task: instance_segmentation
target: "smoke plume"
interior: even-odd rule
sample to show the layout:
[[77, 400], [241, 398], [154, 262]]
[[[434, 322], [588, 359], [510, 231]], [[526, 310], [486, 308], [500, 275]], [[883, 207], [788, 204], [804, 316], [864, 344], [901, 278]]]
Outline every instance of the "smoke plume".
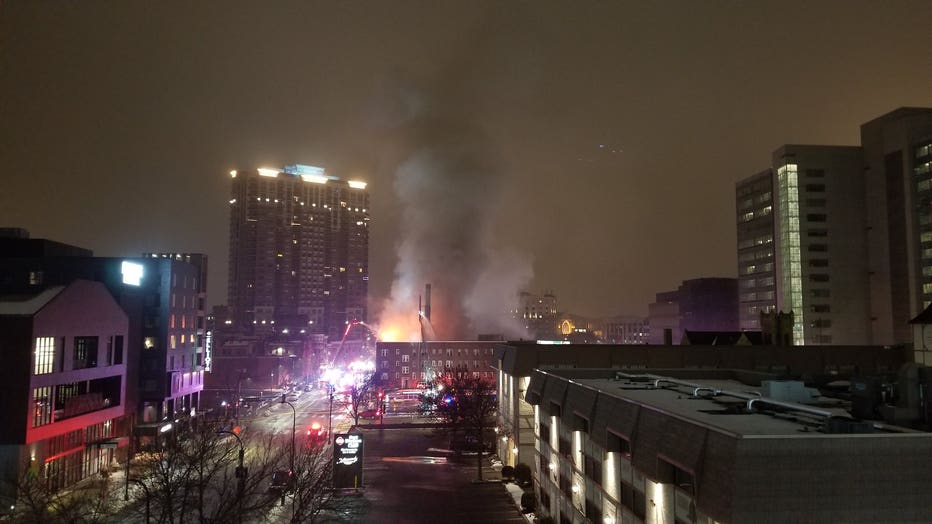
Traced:
[[513, 249], [496, 245], [495, 227], [502, 201], [503, 163], [494, 145], [480, 127], [466, 119], [440, 115], [426, 103], [412, 103], [410, 94], [403, 99], [408, 119], [394, 131], [405, 134], [405, 145], [394, 173], [393, 187], [402, 212], [394, 280], [389, 298], [383, 306], [379, 320], [385, 338], [385, 327], [401, 322], [405, 327], [395, 338], [408, 339], [418, 330], [416, 312], [418, 299], [427, 283], [433, 284], [431, 324], [438, 339], [455, 340], [473, 339], [479, 333], [496, 333], [511, 337], [526, 336], [523, 326], [511, 317], [521, 290], [525, 289], [533, 275], [530, 257]]

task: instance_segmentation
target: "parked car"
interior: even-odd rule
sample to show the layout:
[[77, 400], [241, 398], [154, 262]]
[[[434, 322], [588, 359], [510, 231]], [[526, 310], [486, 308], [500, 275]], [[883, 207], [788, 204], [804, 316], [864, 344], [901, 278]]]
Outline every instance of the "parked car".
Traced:
[[368, 409], [359, 413], [360, 418], [365, 419], [378, 419], [381, 415], [381, 410], [375, 409]]
[[281, 492], [289, 489], [292, 481], [292, 472], [284, 470], [280, 470], [273, 472], [270, 487], [269, 486], [270, 491]]

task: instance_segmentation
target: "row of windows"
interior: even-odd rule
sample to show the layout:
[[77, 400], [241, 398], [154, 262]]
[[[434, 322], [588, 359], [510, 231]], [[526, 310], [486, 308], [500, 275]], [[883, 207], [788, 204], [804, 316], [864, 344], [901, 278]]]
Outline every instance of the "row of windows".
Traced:
[[760, 301], [772, 301], [774, 298], [774, 291], [764, 291], [762, 292], [757, 292], [743, 293], [741, 296], [741, 302]]
[[749, 289], [765, 287], [770, 287], [774, 285], [774, 277], [764, 277], [756, 279], [752, 278], [742, 279], [740, 284], [742, 288]]
[[737, 206], [739, 210], [743, 210], [751, 207], [755, 204], [762, 204], [770, 202], [772, 197], [771, 192], [766, 192], [761, 194], [756, 197], [751, 198], [747, 198], [740, 201]]
[[[444, 350], [446, 356], [454, 356], [454, 348], [433, 348], [428, 350], [424, 349], [421, 350], [421, 355], [426, 355], [431, 354], [437, 356], [444, 355]], [[494, 353], [494, 348], [471, 348], [473, 356], [478, 356], [482, 354], [490, 355]], [[456, 348], [456, 356], [470, 355], [470, 348]], [[382, 347], [380, 355], [384, 357], [389, 355], [390, 349]], [[394, 355], [401, 355], [401, 349], [399, 346], [394, 349]], [[417, 354], [417, 350], [412, 348], [415, 355]]]
[[[470, 374], [474, 378], [491, 379], [495, 377], [493, 372], [485, 372], [474, 371]], [[415, 372], [410, 374], [410, 378], [413, 379], [428, 380], [429, 378], [426, 372]], [[406, 370], [401, 372], [395, 372], [394, 377], [396, 379], [408, 378]], [[390, 372], [382, 372], [380, 375], [381, 381], [388, 381], [390, 377]], [[465, 372], [457, 374], [461, 376], [468, 372]]]
[[[65, 371], [65, 338], [61, 337], [56, 351], [56, 337], [37, 337], [35, 342], [33, 374], [37, 375], [48, 374], [56, 371], [56, 360], [58, 364], [57, 371], [61, 372]], [[74, 343], [72, 355], [72, 370], [98, 367], [99, 354], [98, 337], [94, 336], [85, 336], [81, 337], [74, 337]], [[123, 335], [108, 337], [107, 345], [103, 354], [103, 365], [106, 366], [123, 364]]]
[[751, 247], [764, 245], [773, 243], [773, 237], [770, 233], [752, 238], [743, 239], [739, 240], [738, 245], [738, 249], [745, 249]]
[[928, 144], [925, 144], [916, 148], [915, 157], [916, 159], [932, 155], [932, 143]]
[[769, 250], [754, 250], [756, 251], [747, 252], [739, 254], [738, 259], [739, 263], [772, 258], [773, 256], [773, 252]]
[[765, 272], [773, 272], [773, 263], [766, 263], [764, 264], [752, 264], [747, 266], [743, 271], [744, 274], [749, 274]]
[[749, 211], [741, 214], [738, 218], [738, 222], [746, 222], [756, 218], [759, 218], [771, 215], [772, 211], [772, 206], [767, 206], [763, 208], [756, 211]]

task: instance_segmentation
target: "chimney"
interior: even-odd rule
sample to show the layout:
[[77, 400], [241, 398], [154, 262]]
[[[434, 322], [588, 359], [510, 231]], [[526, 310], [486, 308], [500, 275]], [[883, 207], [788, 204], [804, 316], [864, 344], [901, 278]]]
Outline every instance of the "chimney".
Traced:
[[431, 283], [426, 284], [425, 297], [424, 316], [429, 322], [431, 318]]

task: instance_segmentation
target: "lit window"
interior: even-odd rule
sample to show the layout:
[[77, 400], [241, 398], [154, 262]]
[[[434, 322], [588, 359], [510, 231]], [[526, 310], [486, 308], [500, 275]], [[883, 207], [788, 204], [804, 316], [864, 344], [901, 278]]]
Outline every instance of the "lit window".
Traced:
[[53, 372], [54, 353], [55, 348], [54, 337], [36, 337], [34, 374], [39, 375]]

